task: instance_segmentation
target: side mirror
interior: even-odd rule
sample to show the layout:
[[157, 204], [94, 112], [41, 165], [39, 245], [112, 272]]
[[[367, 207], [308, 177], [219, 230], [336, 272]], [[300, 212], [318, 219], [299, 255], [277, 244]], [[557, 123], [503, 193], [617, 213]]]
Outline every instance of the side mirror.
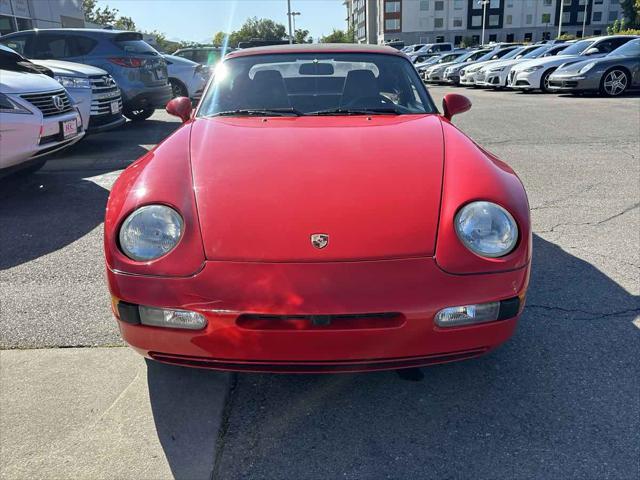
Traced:
[[444, 116], [449, 120], [455, 115], [463, 113], [467, 111], [471, 108], [472, 104], [470, 100], [466, 97], [462, 95], [452, 93], [444, 96], [443, 103]]
[[592, 55], [600, 53], [600, 50], [596, 47], [591, 47], [593, 48], [589, 48], [585, 53], [585, 55]]
[[188, 121], [191, 117], [192, 109], [192, 104], [190, 99], [186, 97], [178, 97], [173, 99], [167, 104], [166, 109], [167, 113], [171, 115], [179, 117], [183, 123]]

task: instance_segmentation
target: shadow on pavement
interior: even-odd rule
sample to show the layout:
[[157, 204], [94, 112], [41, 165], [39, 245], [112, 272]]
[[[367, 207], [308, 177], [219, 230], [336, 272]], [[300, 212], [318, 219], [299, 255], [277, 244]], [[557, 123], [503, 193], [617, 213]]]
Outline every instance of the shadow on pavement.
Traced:
[[158, 436], [174, 477], [179, 480], [210, 480], [215, 458], [215, 449], [228, 383], [228, 375], [223, 373], [162, 364], [147, 360], [147, 379], [152, 410]]
[[[639, 331], [631, 323], [638, 310], [638, 300], [594, 267], [536, 236], [534, 268], [527, 308], [515, 337], [500, 349], [484, 358], [424, 369], [425, 379], [419, 382], [403, 380], [394, 372], [353, 375], [239, 375], [232, 396], [228, 427], [223, 429], [216, 469], [220, 478], [422, 478], [633, 478], [637, 475], [639, 401], [637, 348]], [[198, 477], [210, 467], [217, 432], [207, 427], [209, 402], [214, 394], [209, 373], [176, 369], [150, 362], [148, 382], [158, 433], [176, 478]]]

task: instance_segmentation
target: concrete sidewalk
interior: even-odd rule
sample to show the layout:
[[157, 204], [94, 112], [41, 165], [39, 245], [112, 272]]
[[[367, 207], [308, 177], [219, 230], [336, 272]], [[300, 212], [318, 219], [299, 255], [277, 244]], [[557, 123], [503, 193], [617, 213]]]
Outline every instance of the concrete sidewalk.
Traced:
[[131, 479], [164, 479], [169, 478], [210, 479], [214, 466], [216, 444], [230, 379], [230, 375], [147, 362], [127, 347], [36, 350], [5, 350], [0, 352], [0, 479], [36, 478]]

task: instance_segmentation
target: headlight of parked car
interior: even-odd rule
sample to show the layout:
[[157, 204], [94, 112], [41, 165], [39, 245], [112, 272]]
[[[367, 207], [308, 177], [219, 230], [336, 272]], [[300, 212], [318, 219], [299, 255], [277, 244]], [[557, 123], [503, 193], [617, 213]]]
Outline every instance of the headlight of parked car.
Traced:
[[467, 248], [480, 256], [492, 258], [504, 256], [513, 250], [518, 240], [518, 226], [510, 213], [499, 205], [485, 201], [477, 201], [465, 205], [457, 214], [455, 218], [455, 227], [458, 237]]
[[29, 110], [10, 99], [9, 97], [1, 93], [0, 94], [0, 113], [10, 113], [29, 114], [33, 113], [29, 111]]
[[136, 210], [128, 216], [121, 226], [119, 236], [120, 246], [123, 252], [130, 258], [137, 261], [147, 261], [156, 259], [168, 253], [178, 244], [183, 232], [183, 219], [176, 211], [169, 207], [162, 205], [147, 205]]
[[61, 76], [57, 75], [53, 77], [61, 84], [66, 88], [91, 88], [91, 84], [89, 78], [66, 76]]
[[528, 73], [536, 71], [543, 68], [543, 66], [541, 65], [537, 65], [524, 69], [523, 71]]
[[578, 73], [581, 74], [585, 73], [592, 69], [596, 64], [596, 62], [590, 62], [580, 69]]
[[489, 70], [491, 72], [498, 72], [503, 71], [506, 67], [502, 66], [504, 67], [495, 67]]

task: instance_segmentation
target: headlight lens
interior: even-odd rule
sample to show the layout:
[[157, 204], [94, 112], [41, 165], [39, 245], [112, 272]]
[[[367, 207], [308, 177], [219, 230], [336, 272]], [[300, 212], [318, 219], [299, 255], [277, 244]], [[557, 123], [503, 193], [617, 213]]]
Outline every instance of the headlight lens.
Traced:
[[91, 84], [89, 79], [80, 77], [64, 76], [59, 76], [57, 75], [53, 77], [66, 88], [91, 88]]
[[119, 236], [120, 246], [123, 252], [130, 258], [137, 261], [147, 261], [156, 259], [166, 254], [176, 246], [183, 234], [183, 221], [180, 215], [172, 208], [162, 205], [148, 205], [138, 209], [128, 216], [121, 226]]
[[536, 71], [543, 68], [543, 66], [541, 65], [538, 65], [524, 69], [524, 72], [528, 72], [528, 73]]
[[12, 100], [6, 95], [0, 93], [0, 113], [8, 113], [31, 114], [31, 112], [24, 107], [20, 105]]
[[489, 70], [491, 72], [496, 72], [503, 71], [506, 67], [502, 66], [504, 67], [496, 67]]
[[585, 73], [592, 69], [596, 64], [595, 62], [591, 62], [589, 63], [580, 69], [578, 73], [581, 74]]
[[455, 227], [458, 237], [467, 248], [480, 256], [494, 258], [503, 256], [512, 251], [518, 241], [518, 227], [513, 217], [507, 210], [496, 204], [484, 201], [478, 201], [465, 205], [458, 213], [455, 218]]

